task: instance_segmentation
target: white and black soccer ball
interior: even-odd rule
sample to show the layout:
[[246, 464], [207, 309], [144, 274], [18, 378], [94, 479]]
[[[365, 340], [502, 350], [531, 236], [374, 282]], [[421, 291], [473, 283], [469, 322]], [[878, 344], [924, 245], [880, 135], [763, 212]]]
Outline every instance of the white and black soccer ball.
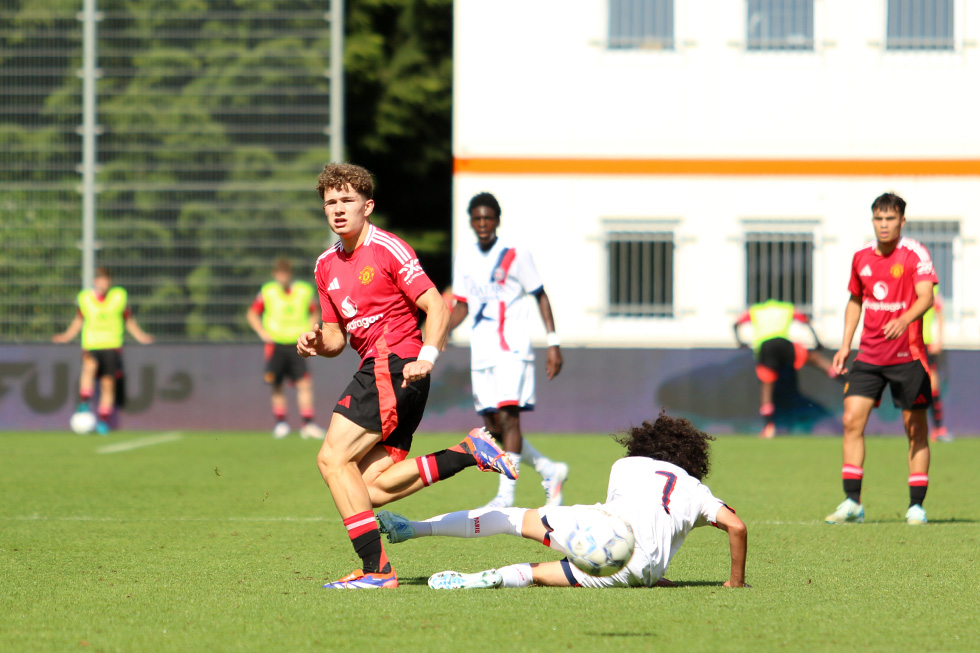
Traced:
[[73, 414], [70, 419], [70, 428], [75, 433], [81, 435], [92, 433], [96, 427], [96, 417], [91, 411], [80, 411]]
[[587, 574], [594, 576], [609, 576], [621, 570], [631, 558], [635, 545], [635, 539], [631, 526], [621, 518], [599, 509], [584, 509], [577, 518], [575, 526], [565, 541], [565, 548], [568, 558], [574, 565]]

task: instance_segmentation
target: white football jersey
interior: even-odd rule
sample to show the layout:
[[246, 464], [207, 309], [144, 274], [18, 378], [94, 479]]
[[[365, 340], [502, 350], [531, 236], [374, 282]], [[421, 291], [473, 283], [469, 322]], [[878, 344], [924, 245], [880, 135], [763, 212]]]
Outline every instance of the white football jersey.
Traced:
[[672, 558], [692, 528], [716, 523], [717, 513], [726, 504], [714, 497], [709, 488], [677, 466], [645, 457], [634, 456], [620, 459], [612, 466], [604, 509], [627, 520], [633, 528], [636, 544], [633, 556], [627, 566], [632, 583], [651, 586], [664, 575]]
[[452, 285], [455, 300], [467, 302], [469, 315], [472, 321], [471, 344], [471, 369], [483, 369], [494, 366], [501, 355], [515, 356], [527, 361], [533, 361], [533, 350], [531, 346], [531, 312], [536, 302], [528, 296], [543, 287], [530, 252], [523, 248], [515, 248], [499, 238], [489, 251], [483, 252], [476, 243], [456, 253]]

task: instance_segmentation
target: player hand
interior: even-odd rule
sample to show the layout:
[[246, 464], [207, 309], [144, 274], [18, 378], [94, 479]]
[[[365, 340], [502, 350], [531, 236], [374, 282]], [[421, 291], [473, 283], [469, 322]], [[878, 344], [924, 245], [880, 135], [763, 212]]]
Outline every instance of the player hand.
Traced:
[[428, 376], [434, 367], [432, 363], [428, 361], [422, 361], [416, 360], [405, 364], [402, 371], [403, 379], [401, 387], [406, 388], [411, 383], [422, 379]]
[[843, 347], [835, 353], [831, 364], [832, 368], [839, 374], [847, 374], [847, 369], [845, 366], [848, 358], [851, 352], [849, 347]]
[[938, 343], [934, 342], [927, 346], [928, 353], [934, 356], [939, 355], [942, 351], [942, 345]]
[[152, 335], [148, 334], [144, 334], [137, 338], [137, 339], [140, 344], [148, 345], [153, 343], [155, 339]]
[[892, 340], [898, 338], [906, 329], [909, 323], [900, 317], [886, 323], [883, 329], [883, 333], [888, 340]]
[[559, 374], [563, 366], [563, 359], [561, 355], [559, 347], [555, 346], [556, 347], [548, 347], [546, 357], [547, 355], [547, 363], [546, 368], [549, 381]]
[[64, 343], [69, 342], [69, 340], [64, 333], [59, 333], [52, 336], [52, 342], [61, 344]]
[[297, 353], [304, 358], [308, 358], [317, 355], [323, 343], [323, 336], [320, 325], [318, 324], [313, 326], [313, 330], [300, 335], [297, 342]]

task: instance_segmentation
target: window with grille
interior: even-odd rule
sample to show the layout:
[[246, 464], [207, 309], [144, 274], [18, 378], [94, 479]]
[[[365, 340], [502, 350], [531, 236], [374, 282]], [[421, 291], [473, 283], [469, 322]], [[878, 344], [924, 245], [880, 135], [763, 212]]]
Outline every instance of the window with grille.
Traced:
[[954, 0], [888, 0], [886, 49], [891, 50], [954, 50]]
[[609, 36], [608, 45], [610, 49], [653, 49], [670, 50], [674, 48], [674, 0], [609, 0]]
[[814, 30], [813, 26], [814, 8], [814, 0], [747, 0], [747, 49], [759, 51], [778, 50], [812, 50], [814, 45]]
[[960, 221], [908, 221], [903, 229], [903, 236], [909, 237], [923, 244], [929, 251], [939, 282], [939, 288], [946, 306], [947, 312], [952, 310], [954, 293], [954, 257], [955, 245], [960, 235]]
[[803, 232], [751, 231], [745, 235], [746, 274], [746, 305], [750, 306], [756, 303], [774, 299], [793, 303], [800, 312], [811, 315], [813, 310], [813, 266], [814, 238], [812, 233]]
[[635, 231], [615, 230], [607, 233], [609, 283], [608, 316], [645, 316], [672, 317], [674, 313], [673, 297], [675, 236], [672, 231]]

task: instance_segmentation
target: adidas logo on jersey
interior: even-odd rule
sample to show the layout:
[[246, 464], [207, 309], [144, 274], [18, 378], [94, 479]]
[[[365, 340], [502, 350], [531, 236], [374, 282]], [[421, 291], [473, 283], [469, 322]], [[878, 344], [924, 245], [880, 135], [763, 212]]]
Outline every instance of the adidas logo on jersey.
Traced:
[[872, 271], [869, 265], [865, 265], [862, 269], [859, 274], [859, 276], [865, 277], [869, 277], [872, 276]]
[[339, 280], [335, 277], [334, 277], [332, 281], [330, 283], [327, 289], [328, 291], [339, 290], [340, 288]]

